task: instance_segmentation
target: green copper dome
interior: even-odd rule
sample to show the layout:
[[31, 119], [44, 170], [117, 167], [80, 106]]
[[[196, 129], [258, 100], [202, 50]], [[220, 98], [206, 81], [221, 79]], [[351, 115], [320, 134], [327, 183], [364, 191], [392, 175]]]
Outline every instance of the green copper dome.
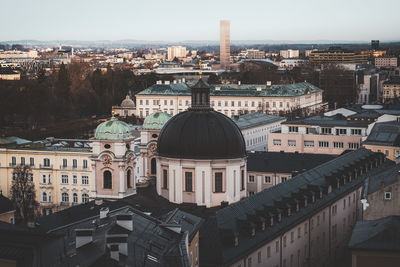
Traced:
[[132, 132], [128, 124], [124, 122], [117, 120], [116, 118], [112, 117], [110, 120], [102, 123], [96, 128], [95, 134], [95, 138], [98, 139], [128, 139], [133, 138]]
[[162, 112], [163, 111], [159, 111], [157, 112], [152, 114], [146, 117], [146, 118], [143, 124], [143, 128], [146, 129], [161, 129], [168, 120], [172, 117], [170, 114]]

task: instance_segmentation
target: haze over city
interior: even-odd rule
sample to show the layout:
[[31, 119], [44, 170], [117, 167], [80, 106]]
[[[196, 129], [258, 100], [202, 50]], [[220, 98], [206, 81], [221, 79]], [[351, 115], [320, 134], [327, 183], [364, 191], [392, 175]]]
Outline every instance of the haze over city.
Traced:
[[174, 41], [197, 40], [218, 40], [218, 23], [221, 18], [231, 20], [231, 40], [267, 40], [308, 42], [313, 41], [368, 41], [375, 38], [384, 41], [400, 40], [400, 34], [398, 28], [398, 13], [400, 2], [396, 0], [383, 0], [378, 2], [373, 0], [347, 0], [327, 1], [307, 0], [263, 1], [259, 0], [239, 1], [215, 1], [211, 0], [199, 1], [185, 1], [181, 0], [161, 1], [128, 1], [118, 0], [110, 2], [105, 0], [89, 1], [74, 0], [66, 2], [62, 1], [42, 0], [35, 1], [21, 0], [17, 4], [13, 1], [5, 1], [2, 5], [2, 10], [6, 10], [0, 18], [0, 25], [4, 25], [1, 30], [0, 41], [15, 40], [124, 40]]

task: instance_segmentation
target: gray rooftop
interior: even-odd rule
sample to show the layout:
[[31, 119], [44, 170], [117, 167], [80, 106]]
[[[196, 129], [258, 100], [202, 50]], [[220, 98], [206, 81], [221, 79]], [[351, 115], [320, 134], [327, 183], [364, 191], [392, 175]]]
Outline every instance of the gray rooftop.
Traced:
[[[255, 97], [259, 96], [262, 97], [291, 97], [305, 95], [309, 93], [321, 92], [323, 90], [307, 82], [300, 82], [302, 83], [275, 85], [269, 86], [262, 84], [221, 84], [211, 85], [211, 96], [232, 96]], [[191, 95], [191, 87], [195, 83], [187, 83], [157, 84], [153, 85], [137, 94], [138, 95], [187, 95], [187, 96]], [[256, 88], [262, 89], [259, 92]]]
[[237, 117], [236, 116], [232, 117], [232, 119], [241, 130], [242, 130], [262, 125], [285, 120], [285, 118], [283, 117], [261, 113], [249, 113], [251, 114], [247, 114], [241, 115]]
[[368, 126], [370, 122], [366, 121], [354, 120], [349, 120], [347, 119], [343, 116], [339, 114], [332, 116], [331, 117], [319, 115], [297, 120], [289, 121], [284, 122], [283, 124], [296, 125], [305, 125], [316, 126], [314, 125], [329, 127], [334, 127], [338, 126], [347, 127], [359, 127], [364, 128], [368, 127]]
[[400, 252], [400, 216], [389, 216], [381, 219], [368, 221], [358, 221], [355, 226], [353, 230], [351, 238], [348, 245], [349, 249], [374, 250], [389, 251], [393, 251]]
[[372, 130], [368, 137], [364, 143], [364, 144], [371, 145], [376, 145], [393, 146], [400, 147], [400, 122], [395, 121], [392, 121], [388, 122], [376, 123], [372, 129]]

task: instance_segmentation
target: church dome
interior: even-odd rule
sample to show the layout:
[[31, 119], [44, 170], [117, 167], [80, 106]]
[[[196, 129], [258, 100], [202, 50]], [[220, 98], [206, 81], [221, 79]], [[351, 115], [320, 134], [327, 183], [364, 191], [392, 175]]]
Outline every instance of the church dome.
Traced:
[[210, 86], [201, 79], [198, 83], [192, 87], [192, 107], [187, 111], [178, 114], [169, 120], [161, 130], [158, 140], [157, 151], [159, 156], [186, 159], [230, 159], [246, 157], [245, 141], [240, 130], [232, 120], [223, 114], [215, 111], [209, 106], [209, 92]]
[[132, 99], [131, 99], [129, 95], [127, 95], [125, 99], [121, 102], [121, 107], [126, 108], [135, 108], [135, 104]]
[[144, 119], [143, 128], [146, 129], [155, 129], [160, 130], [168, 120], [172, 117], [170, 114], [162, 112], [163, 111], [157, 111], [157, 112], [150, 115], [146, 117], [145, 121]]
[[132, 132], [131, 129], [127, 123], [120, 121], [113, 117], [110, 120], [102, 123], [96, 128], [95, 134], [95, 138], [98, 139], [128, 139], [133, 138]]

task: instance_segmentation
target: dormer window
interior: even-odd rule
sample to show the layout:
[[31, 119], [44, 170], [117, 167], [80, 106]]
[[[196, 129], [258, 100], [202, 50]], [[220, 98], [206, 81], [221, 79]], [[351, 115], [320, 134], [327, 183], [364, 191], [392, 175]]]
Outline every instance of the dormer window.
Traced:
[[296, 203], [296, 212], [300, 211], [299, 210], [299, 203]]
[[261, 230], [264, 231], [265, 229], [265, 222], [264, 220], [261, 224]]
[[291, 208], [289, 206], [288, 211], [288, 216], [291, 216]]
[[282, 221], [281, 220], [281, 216], [282, 217], [280, 212], [279, 214], [278, 212], [278, 222]]
[[256, 227], [252, 227], [251, 230], [251, 236], [254, 237], [255, 235], [255, 231], [256, 233], [255, 228]]
[[316, 202], [315, 201], [315, 195], [313, 193], [312, 198], [312, 203]]
[[234, 238], [234, 246], [237, 247], [239, 242], [238, 238], [236, 235]]
[[331, 193], [332, 191], [332, 186], [330, 184], [328, 187], [328, 193]]
[[270, 226], [272, 227], [274, 223], [274, 220], [272, 216], [270, 219]]

